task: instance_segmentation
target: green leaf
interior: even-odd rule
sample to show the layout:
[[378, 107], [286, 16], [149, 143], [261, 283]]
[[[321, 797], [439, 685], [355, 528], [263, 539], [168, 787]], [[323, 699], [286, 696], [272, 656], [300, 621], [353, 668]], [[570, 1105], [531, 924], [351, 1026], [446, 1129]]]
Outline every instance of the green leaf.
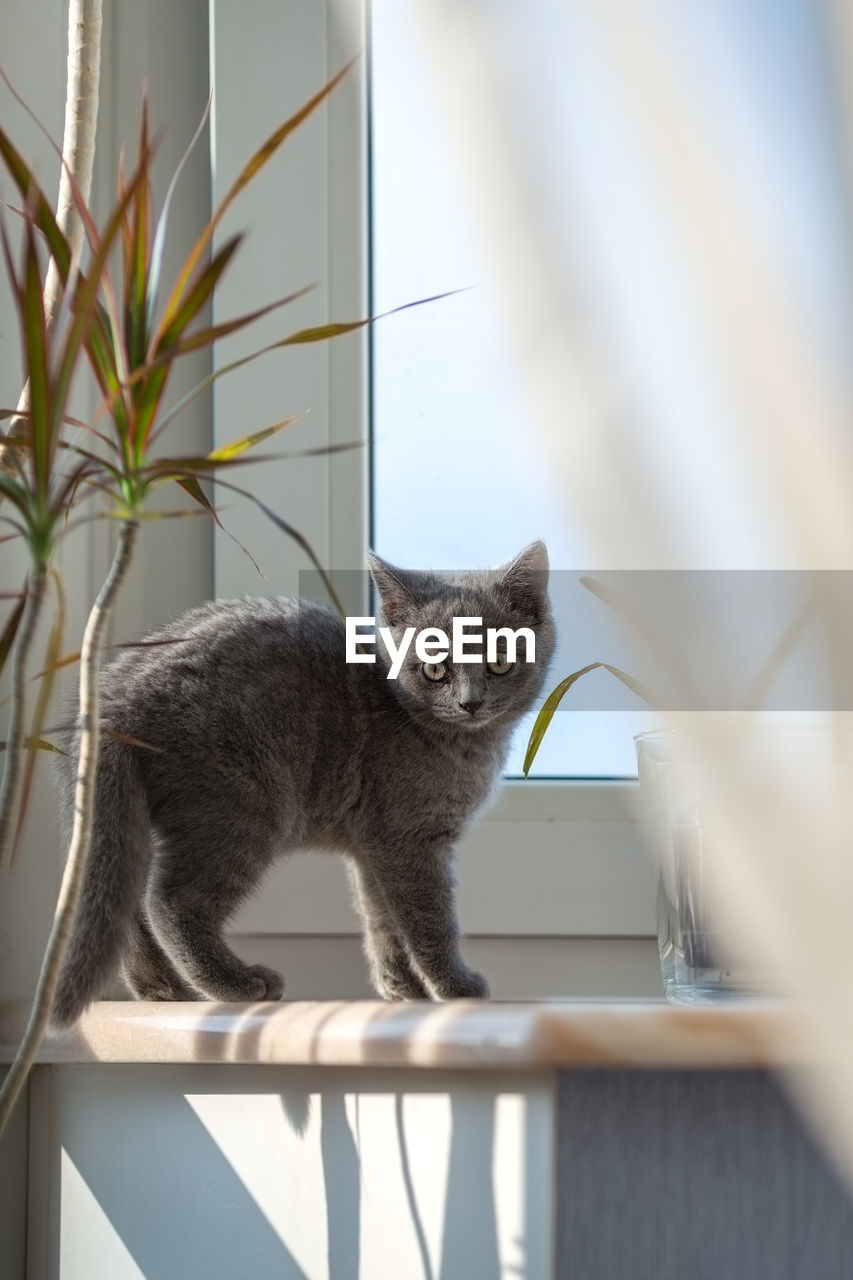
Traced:
[[[85, 344], [95, 371], [103, 374], [108, 379], [120, 382], [127, 363], [127, 353], [124, 347], [124, 338], [116, 317], [106, 310], [109, 332], [103, 333], [104, 311], [99, 301], [101, 287], [115, 310], [115, 301], [108, 269], [108, 259], [128, 209], [140, 186], [148, 181], [148, 152], [143, 157], [122, 197], [110, 213], [103, 236], [94, 231], [94, 252], [87, 276], [81, 278], [75, 296], [73, 320], [65, 339], [55, 387], [55, 395], [64, 408], [80, 349]], [[80, 194], [77, 204], [81, 212], [85, 202]]]
[[357, 59], [352, 59], [316, 94], [293, 115], [272, 133], [246, 164], [217, 207], [210, 220], [201, 233], [178, 275], [171, 294], [166, 304], [161, 322], [161, 328], [168, 326], [193, 273], [224, 214], [236, 198], [268, 162], [287, 138], [323, 103], [354, 64]]
[[26, 590], [18, 598], [18, 602], [7, 619], [0, 637], [0, 671], [3, 670], [10, 653], [21, 622], [26, 603]]
[[251, 562], [259, 576], [263, 576], [260, 566], [248, 550], [222, 522], [218, 512], [203, 490], [196, 476], [175, 474], [171, 478], [201, 506], [212, 518], [218, 527], [226, 534]]
[[[11, 93], [34, 122], [58, 157], [67, 176], [75, 207], [83, 223], [86, 236], [93, 253], [97, 257], [101, 247], [101, 238], [84, 196], [69, 164], [63, 156], [62, 151], [43, 124], [18, 93], [0, 67], [0, 73]], [[49, 207], [34, 180], [21, 189], [26, 196], [31, 186], [34, 192], [35, 212], [40, 228], [46, 236], [63, 280], [68, 282], [72, 265], [70, 250], [60, 233]], [[108, 319], [107, 332], [111, 333], [119, 379], [126, 369], [119, 315], [109, 271], [104, 270], [102, 282], [107, 304], [105, 311]], [[147, 151], [139, 156], [137, 172], [149, 170], [151, 154]], [[9, 164], [14, 162], [10, 143], [4, 156]], [[124, 226], [124, 212], [120, 223]], [[120, 204], [125, 200], [123, 192]]]
[[264, 349], [269, 350], [294, 345], [325, 341], [357, 331], [379, 320], [404, 311], [453, 296], [467, 290], [452, 290], [406, 303], [375, 316], [348, 322], [333, 322], [304, 329], [296, 332]]
[[[45, 237], [62, 279], [67, 279], [71, 261], [71, 252], [67, 240], [59, 228], [52, 210], [32, 171], [11, 142], [4, 130], [0, 127], [0, 154], [23, 199], [28, 203], [31, 215], [39, 229]], [[0, 67], [0, 75], [9, 86], [9, 82]]]
[[661, 709], [667, 705], [666, 700], [662, 698], [649, 687], [638, 681], [620, 669], [608, 663], [596, 661], [576, 671], [560, 682], [548, 696], [536, 718], [529, 740], [523, 765], [523, 773], [527, 778], [545, 733], [563, 697], [580, 678], [596, 669], [606, 669], [651, 707]]
[[[173, 346], [161, 352], [150, 361], [131, 372], [124, 385], [130, 388], [148, 379], [146, 395], [150, 407], [146, 412], [144, 422], [145, 444], [150, 447], [188, 402], [215, 379], [215, 374], [204, 380], [183, 397], [164, 417], [154, 430], [150, 430], [150, 423], [156, 410], [166, 377], [166, 372], [176, 358], [190, 352], [210, 346], [214, 342], [241, 329], [274, 310], [293, 301], [308, 292], [308, 288], [303, 288], [255, 311], [225, 322], [199, 330], [176, 341]], [[104, 407], [109, 407], [116, 393], [111, 393], [95, 415], [97, 419]]]
[[180, 353], [179, 342], [183, 333], [212, 295], [222, 275], [242, 240], [241, 234], [228, 241], [196, 279], [169, 323], [154, 341], [154, 359], [133, 370], [132, 381], [137, 382], [134, 397], [138, 410], [136, 430], [136, 458], [140, 461], [150, 442], [149, 437], [173, 360]]
[[[145, 359], [147, 352], [147, 285], [150, 224], [150, 175], [146, 165], [146, 178], [137, 186], [132, 205], [133, 217], [129, 248], [129, 275], [125, 282], [126, 342], [130, 367], [134, 367]], [[138, 155], [145, 156], [150, 154], [149, 125], [147, 94], [143, 93]]]
[[221, 527], [219, 515], [212, 503], [205, 493], [197, 479], [193, 476], [175, 475], [174, 479], [214, 520]]
[[166, 754], [166, 748], [150, 743], [113, 729], [106, 726], [102, 726], [102, 733], [114, 740], [137, 748], [159, 754]]
[[[158, 354], [148, 364], [133, 372], [129, 379], [130, 385], [144, 377], [151, 371], [179, 356], [204, 348], [244, 328], [277, 309], [289, 304], [310, 292], [316, 286], [307, 286], [263, 306], [254, 311], [226, 321], [198, 330], [191, 334], [185, 336], [166, 352]], [[169, 417], [174, 417], [186, 401], [210, 383], [205, 381], [189, 393], [180, 404], [171, 411]]]
[[174, 348], [188, 326], [209, 299], [236, 251], [244, 239], [243, 233], [231, 237], [215, 255], [207, 266], [197, 277], [181, 303], [176, 309], [168, 325], [163, 329], [156, 346], [155, 356]]
[[299, 421], [305, 416], [302, 412], [279, 421], [263, 429], [236, 440], [211, 452], [207, 457], [209, 462], [217, 463], [230, 461], [248, 450], [252, 449], [255, 445]]
[[100, 304], [87, 337], [86, 348], [90, 363], [104, 399], [93, 415], [94, 422], [108, 412], [112, 417], [118, 437], [116, 447], [119, 452], [125, 452], [124, 446], [129, 437], [131, 413], [129, 399], [129, 392], [120, 378], [111, 342], [109, 319], [104, 308]]
[[209, 455], [198, 456], [166, 457], [158, 458], [138, 473], [154, 487], [187, 474], [201, 475], [219, 473], [220, 469], [249, 465], [264, 464], [299, 458], [330, 456], [366, 447], [366, 441], [360, 440], [267, 454], [240, 454], [232, 457], [216, 459]]
[[[58, 747], [45, 739], [28, 737], [24, 741], [23, 745], [25, 750], [33, 751], [38, 750], [63, 755], [67, 754]], [[3, 740], [0, 744], [0, 752], [4, 752], [7, 748], [7, 743]]]
[[23, 289], [24, 331], [27, 374], [30, 382], [31, 405], [30, 410], [30, 430], [36, 479], [41, 492], [46, 492], [49, 475], [49, 467], [52, 450], [51, 425], [49, 413], [50, 395], [48, 371], [48, 342], [43, 300], [43, 283], [32, 224], [29, 220], [26, 225]]
[[319, 560], [312, 546], [303, 535], [251, 492], [222, 479], [220, 475], [209, 475], [206, 479], [220, 486], [237, 493], [248, 499], [273, 523], [302, 549], [319, 574], [331, 601], [342, 619], [346, 616], [346, 612], [335, 590], [328, 573]]
[[[292, 345], [326, 340], [353, 332], [397, 313], [451, 296], [465, 290], [454, 290], [413, 301], [372, 317], [351, 322], [333, 323], [302, 330], [262, 347], [215, 370], [196, 385], [166, 414], [152, 435], [153, 440], [171, 422], [196, 395], [205, 390], [220, 377], [236, 370], [273, 351]], [[255, 313], [193, 335], [177, 347], [181, 354], [218, 339], [252, 321], [273, 308], [294, 300], [309, 290], [304, 289]]]
[[[166, 510], [139, 510], [135, 512], [133, 518], [141, 522], [157, 522], [169, 520], [176, 520], [202, 517], [206, 513], [200, 509], [194, 509]], [[123, 511], [117, 511], [107, 516], [122, 520], [127, 519], [127, 513]]]
[[54, 673], [67, 667], [76, 664], [79, 660], [81, 655], [80, 651], [75, 651], [56, 658], [50, 669], [44, 668], [30, 677], [30, 681], [42, 679], [51, 671]]
[[32, 509], [31, 496], [26, 488], [14, 478], [0, 472], [0, 495], [12, 502], [24, 518], [27, 529], [27, 537], [31, 535], [33, 522], [36, 513]]
[[196, 144], [209, 117], [212, 101], [212, 89], [211, 89], [201, 120], [170, 181], [156, 228], [152, 253], [148, 289], [147, 329], [149, 333], [154, 323], [154, 316], [158, 295], [169, 212], [174, 192], [185, 165]]

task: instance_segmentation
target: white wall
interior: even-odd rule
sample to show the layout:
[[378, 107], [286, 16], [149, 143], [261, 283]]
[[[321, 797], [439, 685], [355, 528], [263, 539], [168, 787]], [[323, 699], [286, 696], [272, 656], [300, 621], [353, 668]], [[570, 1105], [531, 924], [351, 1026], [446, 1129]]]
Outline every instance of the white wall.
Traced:
[[[543, 998], [661, 998], [662, 991], [657, 942], [652, 938], [528, 937], [468, 937], [464, 949], [467, 960], [489, 980], [494, 1000], [525, 1000]], [[286, 977], [286, 998], [297, 1000], [362, 999], [373, 997], [359, 937], [353, 936], [234, 936], [234, 948], [249, 963], [263, 962], [272, 965]]]
[[420, 1276], [544, 1279], [551, 1275], [554, 1149], [553, 1077], [545, 1073], [431, 1072], [239, 1067], [120, 1068], [90, 1064], [82, 1068], [43, 1068], [37, 1083], [40, 1114], [47, 1118], [33, 1153], [41, 1190], [33, 1199], [31, 1267], [44, 1280], [189, 1280], [222, 1277], [400, 1280]]
[[[200, 2], [175, 5], [166, 0], [150, 0], [138, 5], [105, 0], [99, 121], [92, 203], [101, 216], [115, 197], [119, 147], [126, 141], [131, 155], [135, 150], [143, 80], [147, 79], [154, 129], [164, 131], [154, 176], [160, 197], [202, 114], [209, 90], [207, 4]], [[53, 909], [61, 859], [54, 817], [55, 809], [47, 761], [40, 760], [40, 778], [30, 809], [26, 837], [0, 895], [0, 997], [22, 997], [31, 994]], [[114, 636], [123, 637], [212, 596], [212, 534], [207, 517], [190, 520], [145, 522], [134, 566], [117, 607]], [[53, 136], [61, 141], [65, 92], [66, 6], [63, 0], [5, 0], [0, 15], [0, 60], [13, 82]], [[78, 648], [86, 613], [109, 560], [112, 526], [106, 522], [93, 529], [89, 525], [68, 539], [59, 560], [69, 599], [65, 651]], [[209, 138], [203, 137], [189, 162], [174, 201], [165, 271], [183, 258], [210, 209]], [[58, 182], [58, 159], [35, 127], [2, 88], [0, 98], [3, 126], [33, 165], [46, 192], [53, 193]], [[0, 277], [0, 404], [15, 404], [20, 388], [19, 344], [10, 292], [3, 271]], [[212, 438], [210, 398], [203, 396], [177, 420], [170, 446], [190, 453], [208, 449]], [[18, 587], [27, 563], [12, 543], [0, 548], [0, 589]], [[175, 397], [196, 384], [210, 368], [209, 355], [187, 356], [173, 381]], [[75, 409], [83, 417], [91, 411], [93, 392], [88, 383], [77, 387]], [[15, 204], [10, 181], [3, 176], [0, 194]], [[71, 672], [60, 684], [67, 694], [74, 687], [75, 678]], [[50, 721], [55, 724], [63, 704], [59, 696]]]

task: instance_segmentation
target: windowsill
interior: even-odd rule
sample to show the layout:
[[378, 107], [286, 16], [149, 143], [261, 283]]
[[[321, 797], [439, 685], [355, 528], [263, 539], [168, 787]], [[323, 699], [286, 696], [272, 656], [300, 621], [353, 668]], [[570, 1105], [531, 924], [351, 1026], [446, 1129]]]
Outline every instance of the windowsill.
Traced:
[[[662, 1001], [571, 1001], [519, 1003], [467, 1002], [439, 1005], [424, 1003], [390, 1005], [375, 1001], [254, 1004], [103, 1002], [93, 1006], [73, 1031], [47, 1039], [37, 1059], [42, 1064], [109, 1063], [224, 1063], [356, 1067], [518, 1069], [605, 1067], [710, 1068], [794, 1066], [804, 1064], [809, 1056], [792, 1024], [792, 1015], [782, 1002], [758, 1001], [729, 1006], [675, 1007]], [[0, 1005], [0, 1063], [9, 1062], [27, 1012], [21, 1003]]]

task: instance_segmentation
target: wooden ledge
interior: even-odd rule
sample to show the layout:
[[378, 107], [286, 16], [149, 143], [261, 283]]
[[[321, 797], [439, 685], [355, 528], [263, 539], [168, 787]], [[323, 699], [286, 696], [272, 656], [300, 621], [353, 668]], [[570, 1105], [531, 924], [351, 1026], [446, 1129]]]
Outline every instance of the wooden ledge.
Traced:
[[[602, 1067], [681, 1068], [787, 1067], [807, 1064], [800, 1021], [785, 1003], [766, 1001], [699, 1007], [674, 1007], [662, 1001], [609, 1002], [572, 1000], [528, 1003], [475, 1002], [390, 1004], [379, 1002], [303, 1002], [263, 1004], [104, 1002], [93, 1005], [74, 1030], [48, 1038], [39, 1054], [39, 1063], [205, 1063], [501, 1069], [540, 1069]], [[10, 1061], [27, 1012], [23, 1003], [0, 1004], [0, 1063]]]

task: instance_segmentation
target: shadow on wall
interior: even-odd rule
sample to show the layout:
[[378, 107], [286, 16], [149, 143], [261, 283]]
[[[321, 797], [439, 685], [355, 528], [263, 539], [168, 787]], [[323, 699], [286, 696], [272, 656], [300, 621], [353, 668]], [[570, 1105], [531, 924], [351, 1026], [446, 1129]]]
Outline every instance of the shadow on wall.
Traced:
[[[545, 1275], [534, 1241], [541, 1233], [528, 1227], [528, 1209], [535, 1204], [522, 1128], [510, 1125], [521, 1145], [501, 1146], [503, 1095], [479, 1091], [473, 1082], [429, 1086], [410, 1072], [404, 1081], [372, 1072], [365, 1084], [332, 1068], [289, 1069], [284, 1090], [280, 1072], [263, 1074], [279, 1088], [262, 1094], [257, 1067], [184, 1069], [165, 1066], [153, 1072], [135, 1068], [99, 1068], [57, 1074], [59, 1128], [64, 1157], [53, 1168], [61, 1190], [48, 1198], [60, 1215], [55, 1238], [63, 1266], [74, 1258], [75, 1274], [109, 1274], [113, 1280], [142, 1276], [163, 1280], [247, 1276], [286, 1280], [400, 1279], [449, 1280], [462, 1276]], [[523, 1100], [512, 1094], [513, 1115], [524, 1116]]]

